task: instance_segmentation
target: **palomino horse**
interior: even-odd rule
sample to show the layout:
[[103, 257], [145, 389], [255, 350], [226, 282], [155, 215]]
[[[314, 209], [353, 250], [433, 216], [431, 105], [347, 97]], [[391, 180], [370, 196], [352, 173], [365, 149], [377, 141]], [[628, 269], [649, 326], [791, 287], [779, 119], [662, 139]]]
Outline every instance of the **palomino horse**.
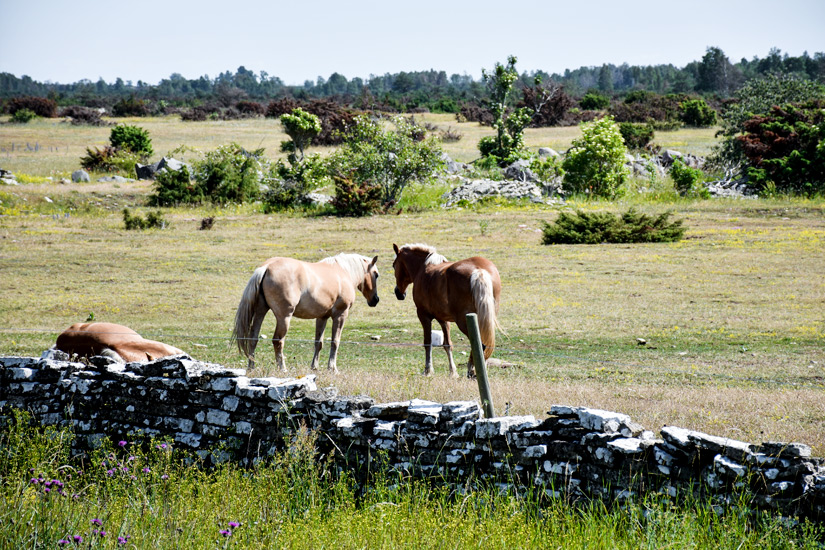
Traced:
[[317, 369], [324, 331], [328, 319], [332, 318], [332, 334], [328, 368], [337, 374], [336, 358], [342, 329], [356, 297], [356, 290], [361, 292], [370, 307], [376, 306], [379, 301], [377, 290], [377, 256], [372, 259], [360, 255], [343, 253], [314, 263], [307, 263], [296, 259], [277, 257], [269, 259], [254, 272], [245, 289], [237, 310], [232, 338], [236, 341], [239, 349], [249, 360], [249, 368], [254, 368], [254, 354], [262, 322], [267, 312], [272, 309], [277, 321], [276, 329], [272, 339], [278, 367], [282, 370], [286, 370], [283, 352], [284, 342], [292, 317], [304, 319], [316, 319], [315, 349], [311, 369]]
[[[432, 375], [432, 320], [437, 320], [441, 326], [444, 338], [443, 346], [448, 356], [451, 377], [458, 376], [453, 356], [449, 322], [455, 322], [460, 330], [467, 336], [466, 313], [477, 313], [485, 359], [489, 358], [495, 348], [495, 331], [498, 326], [497, 317], [501, 284], [498, 270], [493, 263], [483, 257], [474, 257], [450, 263], [432, 247], [425, 244], [407, 244], [399, 248], [393, 244], [396, 257], [393, 263], [396, 280], [395, 294], [400, 301], [405, 299], [407, 286], [413, 284], [413, 297], [419, 319], [423, 327], [425, 354], [425, 375]], [[475, 376], [472, 352], [468, 365], [468, 377]]]
[[157, 341], [143, 339], [137, 332], [123, 325], [101, 322], [75, 323], [58, 336], [55, 348], [71, 355], [87, 356], [102, 355], [110, 357], [119, 362], [148, 361], [168, 356], [184, 354], [182, 350]]

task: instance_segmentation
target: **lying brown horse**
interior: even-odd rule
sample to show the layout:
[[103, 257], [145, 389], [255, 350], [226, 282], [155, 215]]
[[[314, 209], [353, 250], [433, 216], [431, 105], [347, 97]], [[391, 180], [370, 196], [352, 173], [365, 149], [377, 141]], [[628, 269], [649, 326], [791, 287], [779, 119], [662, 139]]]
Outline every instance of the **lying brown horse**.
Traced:
[[108, 356], [119, 362], [148, 361], [168, 356], [184, 354], [181, 350], [163, 343], [142, 338], [137, 332], [123, 325], [101, 322], [75, 323], [58, 336], [55, 348], [70, 354], [86, 357], [98, 355]]
[[[501, 284], [498, 270], [493, 263], [483, 257], [474, 257], [450, 263], [432, 247], [425, 244], [407, 244], [399, 248], [393, 244], [396, 257], [393, 264], [396, 280], [395, 295], [400, 300], [404, 300], [408, 285], [413, 284], [413, 297], [424, 334], [425, 360], [424, 375], [432, 375], [432, 320], [437, 320], [441, 326], [444, 338], [443, 345], [448, 357], [451, 377], [458, 376], [453, 356], [449, 322], [454, 322], [463, 333], [467, 335], [466, 314], [477, 313], [485, 359], [489, 358], [495, 348], [495, 331], [498, 326], [497, 317]], [[468, 364], [468, 377], [475, 376], [472, 352]]]
[[328, 367], [332, 372], [338, 373], [336, 361], [342, 328], [355, 301], [356, 291], [360, 291], [372, 308], [380, 302], [377, 291], [377, 256], [372, 259], [360, 255], [343, 253], [314, 263], [307, 263], [296, 259], [277, 257], [269, 259], [254, 272], [245, 289], [237, 310], [232, 338], [236, 341], [239, 349], [249, 360], [249, 368], [254, 368], [254, 354], [262, 322], [267, 312], [271, 309], [277, 319], [276, 329], [272, 339], [278, 367], [282, 370], [286, 370], [283, 352], [284, 342], [292, 317], [304, 319], [316, 319], [315, 349], [311, 369], [317, 369], [324, 331], [328, 319], [332, 318], [332, 334]]

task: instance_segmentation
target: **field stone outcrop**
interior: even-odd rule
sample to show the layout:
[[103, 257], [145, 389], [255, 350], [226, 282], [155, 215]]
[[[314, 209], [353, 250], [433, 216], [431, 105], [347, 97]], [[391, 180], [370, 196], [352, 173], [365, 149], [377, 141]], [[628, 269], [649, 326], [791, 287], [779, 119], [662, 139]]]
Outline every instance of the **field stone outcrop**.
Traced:
[[351, 471], [357, 480], [377, 467], [371, 463], [378, 458], [390, 469], [412, 476], [430, 476], [462, 486], [493, 483], [505, 490], [521, 492], [533, 487], [552, 497], [622, 500], [645, 491], [690, 495], [705, 494], [721, 505], [733, 501], [732, 493], [746, 491], [755, 507], [825, 520], [825, 459], [811, 457], [811, 448], [801, 443], [768, 442], [752, 444], [673, 426], [662, 427], [659, 436], [637, 424], [626, 414], [583, 407], [552, 405], [545, 418], [513, 416], [483, 418], [477, 401], [435, 402], [421, 399], [378, 404], [370, 396], [339, 396], [335, 388], [317, 388], [314, 374], [297, 378], [249, 377], [245, 369], [230, 369], [182, 355], [144, 363], [119, 364], [106, 357], [95, 357], [83, 363], [70, 361], [66, 354], [51, 349], [40, 358], [0, 356], [0, 426], [10, 422], [12, 409], [25, 409], [42, 424], [68, 427], [75, 432], [74, 453], [85, 453], [106, 438], [139, 442], [148, 437], [162, 437], [199, 455], [206, 465], [232, 460], [249, 467], [288, 447], [299, 430], [306, 428], [319, 435], [314, 440], [320, 454], [332, 457], [337, 467]]

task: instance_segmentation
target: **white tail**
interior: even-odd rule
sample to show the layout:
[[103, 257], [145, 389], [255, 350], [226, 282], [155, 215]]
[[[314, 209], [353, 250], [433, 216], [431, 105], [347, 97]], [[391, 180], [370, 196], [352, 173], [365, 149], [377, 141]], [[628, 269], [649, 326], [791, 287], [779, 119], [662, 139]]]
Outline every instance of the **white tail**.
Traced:
[[261, 298], [260, 293], [261, 283], [267, 271], [267, 266], [261, 266], [255, 270], [247, 284], [237, 309], [234, 327], [230, 342], [235, 341], [239, 349], [246, 357], [251, 358], [257, 343], [257, 334], [252, 334], [258, 302]]
[[495, 332], [498, 325], [492, 279], [490, 273], [482, 269], [476, 269], [472, 274], [470, 280], [471, 289], [477, 312], [481, 339], [484, 346], [484, 356], [485, 360], [491, 356], [495, 347]]

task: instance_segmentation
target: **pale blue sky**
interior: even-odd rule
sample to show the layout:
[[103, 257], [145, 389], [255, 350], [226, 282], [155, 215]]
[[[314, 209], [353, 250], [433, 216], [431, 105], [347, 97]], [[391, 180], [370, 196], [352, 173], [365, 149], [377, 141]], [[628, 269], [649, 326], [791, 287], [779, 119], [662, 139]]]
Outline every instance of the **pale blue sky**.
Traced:
[[261, 70], [294, 85], [338, 72], [349, 78], [430, 69], [480, 77], [481, 69], [516, 54], [520, 71], [544, 70], [550, 73], [606, 63], [640, 65], [671, 63], [680, 67], [703, 56], [708, 46], [719, 46], [732, 61], [766, 55], [773, 46], [791, 55], [825, 51], [825, 0], [716, 0], [619, 2], [599, 0], [570, 1], [432, 0], [401, 2], [366, 0], [233, 1], [0, 0], [0, 72], [31, 76], [34, 80], [68, 83], [84, 79], [114, 81], [116, 77], [155, 84], [175, 71], [190, 79], [235, 70], [242, 65], [258, 74]]

